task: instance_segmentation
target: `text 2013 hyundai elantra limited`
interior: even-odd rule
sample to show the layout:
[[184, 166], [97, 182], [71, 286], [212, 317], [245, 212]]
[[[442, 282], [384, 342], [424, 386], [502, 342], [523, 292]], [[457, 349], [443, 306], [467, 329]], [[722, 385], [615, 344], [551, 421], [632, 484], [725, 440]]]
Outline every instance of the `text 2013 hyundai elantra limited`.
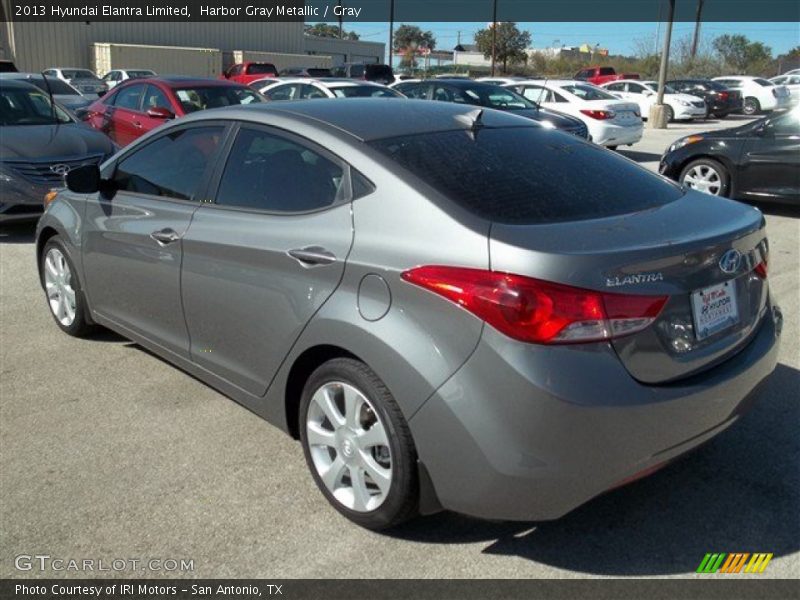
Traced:
[[737, 420], [753, 390], [774, 369], [782, 318], [770, 295], [767, 280], [767, 244], [762, 213], [744, 204], [687, 191], [602, 148], [509, 114], [446, 103], [357, 99], [342, 102], [240, 107], [198, 113], [150, 133], [102, 165], [71, 171], [67, 190], [49, 205], [36, 231], [41, 280], [58, 327], [79, 336], [95, 323], [115, 330], [198, 377], [301, 440], [310, 471], [323, 494], [345, 516], [366, 527], [380, 528], [444, 508], [487, 518], [530, 520], [555, 519], [596, 495], [648, 472], [712, 437]]

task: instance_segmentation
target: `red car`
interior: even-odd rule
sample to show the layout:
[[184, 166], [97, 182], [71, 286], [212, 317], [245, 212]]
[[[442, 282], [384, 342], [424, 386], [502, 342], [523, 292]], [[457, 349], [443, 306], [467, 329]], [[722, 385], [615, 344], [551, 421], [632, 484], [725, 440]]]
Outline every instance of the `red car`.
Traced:
[[604, 67], [595, 66], [591, 67], [587, 67], [578, 72], [573, 78], [577, 80], [583, 80], [598, 86], [608, 82], [626, 79], [639, 79], [640, 75], [633, 73], [626, 73], [618, 74], [613, 67]]
[[85, 119], [92, 127], [104, 132], [119, 146], [124, 146], [167, 121], [199, 110], [266, 101], [257, 91], [240, 84], [210, 79], [179, 77], [157, 77], [145, 79], [131, 80], [116, 86], [108, 93], [88, 107]]
[[220, 78], [247, 85], [254, 81], [268, 77], [275, 77], [279, 74], [274, 64], [263, 62], [244, 62], [233, 65], [219, 77]]

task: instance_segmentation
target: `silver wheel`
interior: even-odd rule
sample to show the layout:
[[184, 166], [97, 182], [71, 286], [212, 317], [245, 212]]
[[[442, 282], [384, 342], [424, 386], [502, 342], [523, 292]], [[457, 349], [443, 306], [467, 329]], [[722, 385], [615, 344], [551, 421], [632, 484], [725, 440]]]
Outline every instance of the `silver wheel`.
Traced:
[[66, 259], [60, 250], [52, 247], [45, 256], [44, 271], [45, 288], [50, 307], [56, 319], [65, 327], [70, 327], [75, 319], [76, 311], [76, 297], [71, 270]]
[[392, 481], [392, 458], [386, 430], [377, 412], [363, 393], [351, 385], [341, 382], [329, 382], [320, 387], [313, 395], [307, 412], [306, 429], [308, 446], [313, 464], [321, 480], [332, 495], [346, 508], [359, 512], [370, 512], [380, 507], [389, 493]]
[[716, 169], [709, 165], [705, 164], [699, 164], [688, 170], [684, 176], [683, 183], [689, 187], [696, 190], [714, 195], [720, 195], [723, 187], [723, 182], [720, 174]]

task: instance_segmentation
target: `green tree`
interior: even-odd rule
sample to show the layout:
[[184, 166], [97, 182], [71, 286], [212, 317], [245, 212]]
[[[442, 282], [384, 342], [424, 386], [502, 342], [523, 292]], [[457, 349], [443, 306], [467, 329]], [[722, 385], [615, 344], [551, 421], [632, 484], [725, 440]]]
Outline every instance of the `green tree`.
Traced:
[[[304, 32], [309, 35], [326, 38], [339, 38], [339, 26], [326, 23], [317, 23], [313, 25], [305, 25]], [[359, 35], [354, 32], [348, 32], [343, 29], [342, 34], [342, 39], [359, 40]]]
[[[495, 54], [496, 60], [502, 63], [503, 72], [506, 72], [509, 63], [525, 62], [527, 58], [526, 49], [531, 45], [531, 34], [526, 31], [520, 31], [514, 22], [501, 22], [496, 24], [496, 42]], [[479, 49], [487, 59], [492, 57], [492, 41], [493, 37], [492, 26], [485, 29], [478, 31], [475, 35], [475, 41]]]
[[436, 40], [432, 31], [424, 31], [417, 26], [405, 24], [401, 24], [395, 31], [393, 41], [393, 52], [396, 54], [402, 54], [401, 66], [413, 69], [416, 65], [416, 57], [417, 53], [420, 48], [434, 49], [436, 44]]
[[718, 52], [724, 64], [738, 74], [754, 74], [762, 71], [772, 62], [772, 49], [761, 42], [751, 42], [746, 36], [739, 34], [725, 34], [714, 39], [713, 44], [714, 49]]

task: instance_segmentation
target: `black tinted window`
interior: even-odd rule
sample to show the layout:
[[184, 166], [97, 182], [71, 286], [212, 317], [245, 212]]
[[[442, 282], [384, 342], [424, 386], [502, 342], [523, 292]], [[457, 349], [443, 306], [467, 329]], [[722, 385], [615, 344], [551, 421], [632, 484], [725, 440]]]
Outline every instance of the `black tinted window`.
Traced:
[[276, 212], [300, 212], [314, 210], [330, 206], [340, 199], [344, 171], [340, 166], [306, 147], [284, 138], [258, 130], [243, 128], [238, 134], [227, 161], [217, 196], [216, 204]]
[[202, 179], [207, 167], [218, 149], [224, 130], [222, 126], [208, 126], [181, 130], [162, 137], [138, 150], [120, 162], [114, 174], [114, 180], [118, 189], [122, 190], [183, 200], [189, 200], [193, 198]]
[[496, 221], [514, 223], [541, 223], [596, 218], [652, 208], [676, 200], [682, 193], [678, 187], [604, 149], [557, 132], [549, 132], [536, 128], [481, 129], [475, 134], [463, 131], [423, 134], [373, 141], [371, 145], [451, 199], [477, 215]]
[[247, 69], [247, 74], [253, 75], [260, 74], [266, 74], [277, 75], [278, 73], [276, 68], [273, 64], [267, 63], [255, 63], [249, 65]]

